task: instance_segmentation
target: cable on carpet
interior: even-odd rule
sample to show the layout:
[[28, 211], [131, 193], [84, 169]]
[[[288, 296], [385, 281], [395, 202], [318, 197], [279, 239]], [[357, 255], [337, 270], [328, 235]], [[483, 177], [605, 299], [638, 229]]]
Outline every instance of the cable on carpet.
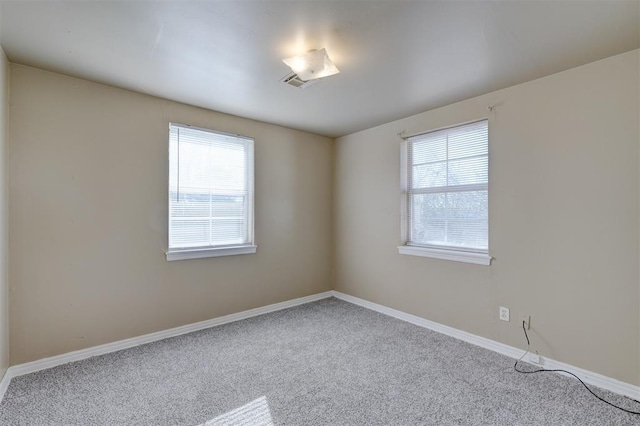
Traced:
[[[573, 373], [566, 370], [560, 369], [544, 369], [542, 368], [530, 371], [520, 370], [518, 368], [518, 364], [530, 351], [530, 341], [526, 329], [525, 325], [525, 321], [522, 321], [522, 325], [523, 329], [527, 342], [527, 349], [525, 353], [515, 362], [514, 366], [514, 370], [519, 373], [528, 374], [548, 372], [560, 372], [568, 374], [574, 377], [595, 397], [601, 401], [613, 407], [628, 413], [636, 415], [640, 415], [640, 411], [635, 411], [624, 408], [617, 405], [599, 396], [590, 389], [578, 376]], [[639, 404], [640, 404], [640, 401], [628, 397], [624, 397], [626, 398]]]

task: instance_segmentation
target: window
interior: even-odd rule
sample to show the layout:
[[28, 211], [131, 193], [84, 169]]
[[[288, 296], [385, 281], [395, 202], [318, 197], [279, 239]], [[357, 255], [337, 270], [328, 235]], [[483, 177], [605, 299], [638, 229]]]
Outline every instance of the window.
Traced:
[[403, 145], [404, 188], [405, 245], [398, 248], [400, 253], [489, 265], [491, 259], [488, 253], [488, 121], [485, 120], [422, 134], [408, 138]]
[[171, 123], [169, 135], [169, 238], [167, 260], [171, 260], [255, 253], [256, 247], [253, 243], [253, 194], [254, 180], [253, 139]]

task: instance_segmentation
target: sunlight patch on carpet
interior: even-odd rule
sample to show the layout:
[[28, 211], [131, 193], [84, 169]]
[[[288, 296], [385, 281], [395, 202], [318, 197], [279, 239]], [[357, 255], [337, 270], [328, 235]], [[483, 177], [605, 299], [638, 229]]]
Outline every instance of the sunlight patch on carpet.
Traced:
[[269, 406], [265, 395], [261, 397], [238, 408], [223, 414], [200, 425], [201, 426], [274, 426]]

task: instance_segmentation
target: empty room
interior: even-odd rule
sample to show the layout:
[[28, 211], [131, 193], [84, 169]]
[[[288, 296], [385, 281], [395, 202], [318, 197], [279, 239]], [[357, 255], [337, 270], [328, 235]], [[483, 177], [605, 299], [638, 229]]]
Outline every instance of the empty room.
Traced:
[[407, 1], [390, 0], [298, 1], [253, 0], [157, 1], [0, 0], [0, 425], [216, 425], [640, 425], [640, 0]]

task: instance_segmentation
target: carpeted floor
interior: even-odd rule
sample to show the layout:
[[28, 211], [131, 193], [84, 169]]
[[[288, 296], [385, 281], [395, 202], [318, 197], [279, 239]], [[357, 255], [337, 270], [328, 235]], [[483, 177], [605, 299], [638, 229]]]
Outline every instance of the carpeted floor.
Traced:
[[[513, 360], [489, 351], [336, 299], [333, 298], [54, 368], [13, 379], [0, 408], [1, 425], [264, 425], [640, 425], [640, 418], [609, 407], [593, 398], [577, 381], [555, 374], [521, 375], [513, 371]], [[623, 397], [597, 390], [601, 394], [628, 408], [639, 409], [638, 405]]]

